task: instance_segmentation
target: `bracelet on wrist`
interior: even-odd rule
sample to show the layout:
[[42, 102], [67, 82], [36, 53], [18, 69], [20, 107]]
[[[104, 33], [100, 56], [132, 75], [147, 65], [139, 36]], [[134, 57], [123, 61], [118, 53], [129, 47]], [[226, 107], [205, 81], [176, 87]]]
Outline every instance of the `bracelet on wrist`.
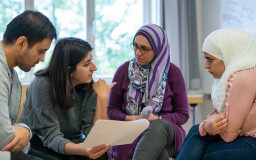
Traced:
[[163, 118], [159, 115], [157, 115], [158, 117], [158, 119], [162, 119]]

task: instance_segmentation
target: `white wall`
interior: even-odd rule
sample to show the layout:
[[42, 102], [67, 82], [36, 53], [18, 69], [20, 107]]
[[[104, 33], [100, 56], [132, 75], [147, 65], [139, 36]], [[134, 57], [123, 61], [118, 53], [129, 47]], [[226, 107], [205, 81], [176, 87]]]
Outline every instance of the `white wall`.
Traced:
[[[166, 18], [165, 23], [166, 26], [168, 26], [168, 28], [165, 28], [169, 42], [171, 54], [170, 55], [171, 62], [178, 66], [178, 67], [182, 67], [180, 65], [180, 51], [179, 40], [180, 42], [179, 35], [179, 25], [178, 6], [178, 1], [176, 0], [166, 0], [165, 3], [166, 6], [168, 6], [169, 10], [165, 10], [165, 14], [168, 15], [168, 18]], [[174, 37], [176, 38], [171, 38]]]
[[[197, 31], [199, 54], [198, 52], [200, 59], [200, 67], [199, 65], [200, 70], [200, 74], [202, 78], [201, 80], [203, 93], [208, 94], [210, 94], [212, 85], [214, 80], [212, 76], [204, 69], [204, 63], [205, 61], [202, 52], [200, 52], [202, 44], [206, 36], [213, 31], [218, 29], [220, 28], [221, 20], [221, 13], [220, 8], [221, 0], [197, 0], [196, 2], [197, 14], [197, 19], [198, 27]], [[206, 119], [207, 115], [213, 111], [213, 108], [211, 100], [209, 95], [204, 95], [203, 103], [199, 104], [198, 106], [197, 119], [197, 123], [199, 123]], [[193, 112], [193, 111], [191, 107], [190, 108], [190, 117], [187, 123], [183, 125], [183, 126], [187, 133], [192, 126], [194, 124], [192, 123], [193, 117], [192, 118]]]
[[[200, 26], [199, 29], [199, 51], [201, 51], [201, 47], [204, 40], [207, 36], [209, 34], [213, 31], [219, 29], [221, 24], [221, 0], [200, 0], [198, 6], [201, 13], [199, 22], [201, 24], [197, 24]], [[200, 52], [200, 63], [201, 61], [200, 67], [200, 71], [202, 79], [202, 92], [208, 94], [210, 94], [212, 85], [214, 80], [214, 78], [208, 73], [206, 69], [204, 69], [204, 63], [205, 61], [202, 52]]]

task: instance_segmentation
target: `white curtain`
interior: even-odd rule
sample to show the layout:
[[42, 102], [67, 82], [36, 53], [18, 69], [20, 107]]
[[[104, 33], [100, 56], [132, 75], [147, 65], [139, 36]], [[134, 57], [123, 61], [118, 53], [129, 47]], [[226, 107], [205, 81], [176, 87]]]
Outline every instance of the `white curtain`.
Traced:
[[198, 50], [198, 46], [196, 16], [196, 11], [195, 6], [196, 0], [144, 0], [144, 24], [150, 23], [154, 23], [159, 25], [163, 27], [167, 34], [171, 50], [171, 62], [178, 66], [181, 70], [184, 77], [187, 89], [198, 89], [201, 87], [199, 67]]
[[196, 89], [200, 88], [200, 82], [199, 65], [198, 54], [196, 30], [195, 9], [195, 0], [162, 0], [162, 9], [159, 11], [163, 13], [161, 18], [163, 27], [166, 31], [169, 39], [169, 43], [171, 48], [171, 61], [178, 66], [181, 70], [184, 77], [187, 89]]

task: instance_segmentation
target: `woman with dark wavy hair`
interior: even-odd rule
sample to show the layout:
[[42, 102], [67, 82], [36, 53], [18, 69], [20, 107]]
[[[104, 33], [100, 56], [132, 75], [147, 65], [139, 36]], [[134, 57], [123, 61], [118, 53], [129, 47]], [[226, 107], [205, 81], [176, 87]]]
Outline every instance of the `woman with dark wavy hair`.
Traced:
[[94, 148], [85, 148], [78, 144], [79, 143], [83, 142], [85, 136], [87, 136], [93, 125], [98, 119], [107, 119], [107, 104], [109, 91], [116, 83], [112, 83], [109, 87], [104, 80], [100, 80], [94, 83], [92, 79], [93, 72], [98, 70], [92, 60], [92, 48], [89, 43], [81, 39], [69, 37], [70, 38], [64, 38], [58, 41], [55, 47], [49, 66], [46, 68], [37, 72], [35, 78], [31, 83], [27, 91], [26, 99], [24, 103], [24, 109], [21, 116], [20, 121], [29, 125], [34, 135], [31, 141], [31, 148], [30, 153], [41, 156], [42, 158], [51, 159], [48, 156], [60, 159], [95, 159], [101, 157], [98, 159], [107, 159], [107, 154], [105, 153], [109, 148], [109, 146], [102, 145]]

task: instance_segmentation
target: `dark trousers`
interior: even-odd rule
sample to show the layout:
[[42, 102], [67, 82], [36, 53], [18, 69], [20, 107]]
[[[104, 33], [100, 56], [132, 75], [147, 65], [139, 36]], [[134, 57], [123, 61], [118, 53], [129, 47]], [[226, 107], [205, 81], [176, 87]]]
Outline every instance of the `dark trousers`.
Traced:
[[142, 137], [139, 142], [138, 142], [133, 156], [133, 160], [169, 160], [170, 156], [174, 156], [176, 153], [174, 149], [174, 130], [171, 124], [168, 122], [164, 120], [156, 120], [152, 122], [151, 122], [149, 126], [144, 132]]
[[39, 158], [28, 154], [26, 154], [22, 151], [18, 151], [16, 152], [11, 152], [11, 160], [43, 160]]
[[[92, 160], [89, 157], [76, 155], [66, 155], [59, 153], [56, 152], [44, 146], [41, 140], [38, 136], [34, 135], [31, 140], [31, 146], [29, 152], [29, 154], [31, 154], [46, 160]], [[96, 160], [108, 160], [107, 152], [100, 157]]]
[[194, 125], [190, 130], [184, 141], [182, 146], [180, 150], [175, 159], [176, 160], [231, 160], [255, 160], [256, 154], [256, 139], [252, 137], [246, 136], [241, 136], [237, 137], [237, 139], [233, 141], [228, 143], [223, 140], [219, 135], [213, 136], [211, 135], [201, 136], [199, 132], [199, 125]]

